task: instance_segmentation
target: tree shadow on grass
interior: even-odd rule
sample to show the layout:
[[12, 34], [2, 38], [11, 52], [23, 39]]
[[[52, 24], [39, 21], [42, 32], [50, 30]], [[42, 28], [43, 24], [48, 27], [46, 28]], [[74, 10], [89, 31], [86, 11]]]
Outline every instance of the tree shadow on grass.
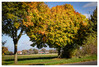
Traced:
[[[57, 58], [57, 56], [53, 56], [55, 57], [43, 57], [31, 58], [19, 58], [18, 61], [30, 60], [41, 59], [50, 59]], [[4, 61], [14, 61], [14, 59], [7, 59]]]
[[6, 62], [2, 63], [2, 65], [8, 65], [13, 63], [11, 62]]
[[28, 64], [31, 65], [45, 65], [43, 64]]
[[[42, 60], [46, 59], [51, 60], [49, 59], [57, 58], [57, 56], [53, 56], [55, 57], [43, 57], [31, 58], [32, 57], [28, 58], [19, 58], [18, 61], [22, 61], [29, 60], [34, 60], [39, 59], [37, 60], [42, 59]], [[13, 59], [5, 59], [4, 61], [6, 62], [1, 65], [10, 65], [8, 64], [14, 65], [11, 63], [9, 63], [15, 60]], [[22, 64], [23, 65], [45, 65], [43, 64]], [[21, 65], [21, 64], [20, 64], [20, 65]]]

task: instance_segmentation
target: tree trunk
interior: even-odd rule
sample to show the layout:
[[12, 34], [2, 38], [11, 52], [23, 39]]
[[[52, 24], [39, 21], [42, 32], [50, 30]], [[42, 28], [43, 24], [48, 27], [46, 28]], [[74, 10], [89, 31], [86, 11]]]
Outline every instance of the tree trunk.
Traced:
[[60, 57], [61, 51], [60, 53], [61, 48], [59, 46], [58, 51], [58, 58], [60, 58]]
[[72, 50], [70, 49], [72, 49], [71, 45], [66, 45], [63, 49], [61, 56], [61, 58], [72, 58]]
[[17, 44], [14, 44], [14, 63], [17, 64]]
[[72, 57], [69, 51], [66, 51], [64, 49], [61, 55], [61, 58], [72, 58]]
[[15, 29], [15, 33], [13, 34], [12, 32], [13, 36], [14, 48], [14, 63], [17, 64], [17, 44], [19, 40], [22, 35], [24, 29], [21, 29], [21, 30], [18, 36], [17, 35], [17, 29]]
[[14, 41], [14, 63], [17, 64], [17, 44], [18, 40], [16, 39], [12, 40]]

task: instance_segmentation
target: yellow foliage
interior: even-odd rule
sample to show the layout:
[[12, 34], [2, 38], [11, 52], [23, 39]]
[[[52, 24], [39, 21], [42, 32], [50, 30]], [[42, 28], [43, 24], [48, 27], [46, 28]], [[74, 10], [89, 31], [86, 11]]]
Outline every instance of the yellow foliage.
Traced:
[[87, 23], [85, 22], [84, 21], [82, 25], [84, 26], [87, 26]]
[[19, 28], [20, 24], [21, 23], [15, 22], [14, 25], [17, 29]]
[[[81, 25], [87, 26], [87, 21], [85, 17], [79, 13], [75, 11], [72, 5], [68, 4], [63, 5], [59, 5], [55, 7], [52, 7], [51, 9], [47, 6], [45, 5], [44, 7], [44, 4], [41, 4], [41, 7], [39, 4], [39, 8], [36, 8], [36, 7], [38, 3], [36, 4], [37, 3], [33, 3], [33, 7], [31, 5], [31, 9], [32, 8], [34, 8], [29, 10], [33, 13], [29, 15], [34, 15], [31, 17], [27, 16], [28, 21], [32, 21], [30, 19], [34, 17], [34, 21], [35, 20], [37, 21], [31, 22], [35, 25], [37, 25], [33, 27], [33, 31], [37, 31], [36, 32], [32, 32], [31, 30], [30, 34], [31, 32], [36, 34], [32, 36], [34, 37], [35, 35], [36, 39], [37, 39], [41, 37], [41, 35], [43, 38], [42, 39], [45, 43], [46, 38], [48, 42], [52, 42], [50, 44], [54, 45], [55, 44], [59, 46], [66, 45], [68, 43], [73, 43], [73, 40], [72, 39], [76, 39], [77, 38], [73, 35], [77, 35], [78, 31], [80, 28], [81, 21], [86, 21]], [[31, 23], [27, 24], [28, 23], [23, 23], [26, 25], [31, 25]], [[45, 37], [42, 36], [47, 36]], [[71, 40], [70, 38], [71, 37]]]

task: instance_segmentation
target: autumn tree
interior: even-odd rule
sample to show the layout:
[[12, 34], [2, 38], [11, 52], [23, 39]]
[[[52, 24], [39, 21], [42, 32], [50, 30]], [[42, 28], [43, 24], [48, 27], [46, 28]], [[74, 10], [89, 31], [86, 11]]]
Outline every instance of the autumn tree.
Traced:
[[50, 19], [50, 10], [48, 6], [44, 3], [42, 3], [39, 5], [38, 6], [35, 10], [35, 11], [31, 8], [30, 12], [35, 14], [30, 14], [35, 17], [32, 18], [32, 19], [35, 26], [29, 26], [26, 32], [28, 33], [26, 34], [30, 37], [30, 41], [33, 41], [33, 44], [30, 45], [34, 47], [35, 46], [37, 46], [37, 48], [47, 47], [46, 40], [46, 35], [48, 34], [47, 29], [48, 26], [50, 22], [49, 17]]
[[[60, 56], [60, 49], [64, 49], [62, 50], [64, 51], [61, 56], [63, 57], [67, 57], [65, 56], [69, 57], [71, 55], [67, 53], [69, 52], [65, 52], [65, 50], [66, 48], [71, 50], [68, 50], [72, 52], [71, 44], [73, 46], [81, 44], [84, 39], [85, 36], [83, 35], [87, 35], [85, 33], [87, 29], [86, 26], [87, 28], [88, 20], [85, 16], [75, 11], [72, 5], [68, 4], [64, 4], [66, 5], [61, 5], [54, 7], [53, 6], [50, 10], [46, 5], [44, 6], [38, 7], [41, 8], [43, 11], [43, 12], [40, 10], [38, 18], [40, 16], [42, 18], [44, 18], [40, 20], [40, 17], [39, 20], [39, 21], [42, 21], [38, 23], [38, 25], [34, 28], [32, 28], [32, 27], [28, 29], [27, 33], [31, 40], [31, 41], [35, 42], [31, 45], [33, 46], [37, 45], [38, 48], [41, 48], [45, 46], [45, 48], [47, 43], [50, 47], [58, 48], [59, 50], [58, 52]], [[46, 6], [46, 9], [42, 9], [43, 8], [45, 8]], [[41, 15], [40, 13], [41, 11]]]
[[[27, 29], [27, 27], [31, 26], [34, 27], [38, 25], [35, 23], [38, 23], [38, 19], [40, 19], [41, 21], [42, 18], [35, 17], [38, 11], [37, 8], [39, 8], [39, 7], [42, 2], [2, 2], [2, 33], [7, 35], [11, 37], [13, 39], [14, 47], [15, 62], [16, 64], [17, 62], [17, 48], [18, 42], [22, 35], [22, 33], [24, 33]], [[18, 32], [19, 30], [19, 34]]]
[[61, 54], [61, 58], [62, 57], [67, 58], [72, 57], [72, 54], [75, 49], [76, 47], [77, 49], [77, 45], [81, 45], [83, 40], [86, 38], [84, 38], [86, 34], [87, 33], [85, 33], [87, 29], [86, 26], [88, 22], [88, 18], [87, 20], [86, 17], [83, 15], [79, 13], [74, 10], [72, 5], [68, 4], [64, 4], [66, 5], [62, 5], [54, 7], [51, 9], [52, 15], [51, 15], [53, 20], [52, 27], [50, 24], [49, 37], [47, 38], [48, 40], [48, 44], [53, 44], [54, 46], [55, 47], [59, 49], [60, 51], [61, 47], [63, 51], [62, 50], [62, 55], [60, 52], [59, 50], [59, 55]]

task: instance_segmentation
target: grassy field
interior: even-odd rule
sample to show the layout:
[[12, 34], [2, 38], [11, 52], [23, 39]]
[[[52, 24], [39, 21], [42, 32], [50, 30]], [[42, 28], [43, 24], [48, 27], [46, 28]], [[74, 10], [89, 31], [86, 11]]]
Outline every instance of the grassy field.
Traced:
[[[90, 56], [85, 56], [81, 58], [74, 57], [70, 59], [64, 59], [66, 58], [63, 59], [57, 58], [57, 54], [35, 54], [33, 55], [18, 55], [18, 63], [15, 65], [56, 65], [65, 64], [79, 62], [90, 61], [97, 60], [97, 56], [96, 55]], [[12, 55], [7, 55], [3, 56], [2, 66], [3, 65], [14, 65], [14, 56]]]

